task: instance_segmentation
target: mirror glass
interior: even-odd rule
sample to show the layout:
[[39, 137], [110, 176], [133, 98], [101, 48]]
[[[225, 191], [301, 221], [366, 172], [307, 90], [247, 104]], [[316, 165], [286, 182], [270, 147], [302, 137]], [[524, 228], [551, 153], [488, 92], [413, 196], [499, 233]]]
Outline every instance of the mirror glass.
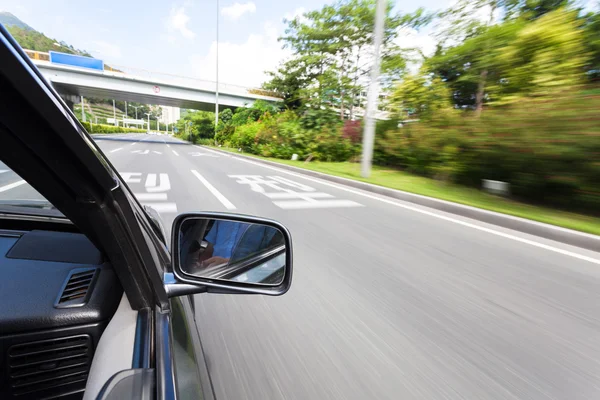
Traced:
[[185, 219], [180, 226], [179, 239], [179, 255], [180, 269], [186, 273], [201, 278], [277, 286], [283, 282], [286, 265], [286, 246], [283, 233], [277, 228], [257, 223], [251, 223], [222, 219], [198, 218]]

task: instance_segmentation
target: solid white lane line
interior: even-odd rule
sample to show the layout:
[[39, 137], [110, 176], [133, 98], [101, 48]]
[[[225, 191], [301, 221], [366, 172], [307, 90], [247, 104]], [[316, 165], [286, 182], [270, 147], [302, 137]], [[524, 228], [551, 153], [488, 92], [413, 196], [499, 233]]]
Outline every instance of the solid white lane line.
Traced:
[[[238, 157], [231, 157], [237, 160], [256, 165], [310, 181], [358, 195], [413, 211], [426, 215], [468, 227], [516, 241], [547, 250], [575, 258], [592, 263], [600, 265], [600, 259], [590, 257], [527, 239], [464, 221], [411, 206], [376, 196], [346, 187], [306, 176], [300, 173], [295, 173], [290, 171]], [[205, 148], [203, 150], [212, 151]]]
[[224, 196], [211, 184], [200, 174], [195, 170], [190, 170], [205, 186], [228, 210], [236, 209], [236, 207]]
[[4, 192], [22, 185], [26, 183], [26, 181], [24, 180], [20, 180], [4, 186], [0, 187], [0, 192]]
[[356, 207], [363, 207], [363, 205], [358, 203], [351, 200], [335, 199], [331, 199], [329, 200], [322, 200], [318, 202], [313, 203], [305, 201], [275, 201], [272, 203], [283, 209], [299, 209], [322, 208], [333, 208]]
[[122, 147], [120, 148], [114, 149], [110, 151], [109, 152], [109, 153], [113, 153], [121, 150], [123, 149]]
[[174, 150], [171, 151], [177, 156], [179, 156], [179, 154]]

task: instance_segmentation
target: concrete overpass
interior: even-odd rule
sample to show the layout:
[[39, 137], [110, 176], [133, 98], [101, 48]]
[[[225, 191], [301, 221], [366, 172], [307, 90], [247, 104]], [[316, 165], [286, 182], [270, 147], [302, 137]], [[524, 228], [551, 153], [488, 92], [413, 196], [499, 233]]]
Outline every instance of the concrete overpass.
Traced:
[[[122, 68], [101, 71], [58, 64], [32, 57], [32, 60], [46, 79], [50, 81], [57, 91], [67, 99], [71, 96], [80, 96], [130, 101], [146, 104], [161, 105], [199, 110], [214, 111], [215, 103], [215, 82], [158, 73], [148, 71]], [[226, 84], [219, 84], [219, 101], [220, 109], [241, 107], [252, 104], [258, 99], [273, 102], [279, 102], [283, 100], [269, 95], [267, 91]], [[79, 100], [73, 97], [71, 101], [78, 102]]]

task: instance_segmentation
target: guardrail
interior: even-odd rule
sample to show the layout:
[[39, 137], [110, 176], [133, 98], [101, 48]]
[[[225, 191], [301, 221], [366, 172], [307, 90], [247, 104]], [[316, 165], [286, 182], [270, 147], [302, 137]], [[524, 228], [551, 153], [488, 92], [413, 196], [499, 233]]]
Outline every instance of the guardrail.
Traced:
[[[212, 91], [216, 90], [216, 82], [173, 74], [159, 72], [119, 65], [110, 65], [104, 64], [104, 71], [117, 75], [121, 74], [127, 77], [166, 82], [199, 89]], [[218, 88], [220, 92], [229, 93], [250, 94], [280, 99], [284, 97], [278, 93], [258, 88], [254, 88], [237, 85], [223, 83], [219, 82]], [[49, 53], [25, 49], [25, 53], [33, 60], [50, 61]]]

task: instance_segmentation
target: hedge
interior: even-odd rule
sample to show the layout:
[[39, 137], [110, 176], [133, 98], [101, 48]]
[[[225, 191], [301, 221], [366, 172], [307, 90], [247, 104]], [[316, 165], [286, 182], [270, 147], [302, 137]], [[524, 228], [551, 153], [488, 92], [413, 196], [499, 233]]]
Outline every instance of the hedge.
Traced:
[[88, 133], [142, 133], [147, 131], [143, 129], [119, 127], [112, 125], [95, 124], [91, 124], [91, 126], [89, 122], [80, 122], [85, 129], [86, 129]]

